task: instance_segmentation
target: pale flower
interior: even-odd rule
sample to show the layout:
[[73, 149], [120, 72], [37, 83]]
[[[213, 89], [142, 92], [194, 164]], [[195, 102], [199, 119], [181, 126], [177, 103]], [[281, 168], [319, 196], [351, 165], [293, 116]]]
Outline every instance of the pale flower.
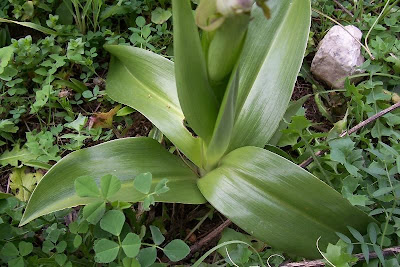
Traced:
[[250, 12], [255, 0], [217, 0], [216, 4], [217, 8], [217, 10], [221, 15], [226, 16], [230, 16], [243, 13]]

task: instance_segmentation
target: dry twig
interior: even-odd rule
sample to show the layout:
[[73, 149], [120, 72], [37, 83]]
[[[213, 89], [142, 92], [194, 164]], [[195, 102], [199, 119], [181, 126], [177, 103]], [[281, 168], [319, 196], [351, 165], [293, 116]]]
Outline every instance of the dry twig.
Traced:
[[[342, 132], [339, 136], [339, 137], [343, 137], [347, 135], [351, 135], [351, 134], [356, 132], [363, 127], [372, 122], [376, 120], [386, 114], [400, 107], [400, 102], [393, 105], [386, 109], [381, 111], [367, 119], [358, 124], [349, 130], [347, 131]], [[308, 159], [302, 162], [299, 166], [303, 168], [307, 167], [307, 166], [313, 162], [313, 157], [309, 157]], [[321, 156], [328, 151], [326, 150], [322, 150], [315, 153], [315, 156]]]
[[[286, 263], [282, 265], [279, 266], [281, 267], [318, 267], [325, 266], [325, 263], [321, 260], [314, 260], [312, 261], [294, 262], [290, 263]], [[396, 247], [384, 249], [382, 251], [384, 257], [389, 256], [393, 256], [400, 253], [400, 245]], [[353, 255], [358, 258], [359, 261], [364, 261], [365, 259], [364, 255], [362, 253], [358, 254]], [[370, 254], [369, 252], [369, 258], [372, 259], [377, 258], [377, 254], [375, 252], [371, 252]]]
[[[354, 17], [354, 15], [347, 9], [338, 1], [337, 0], [333, 0], [339, 7], [341, 9], [346, 13], [352, 17], [353, 19]], [[361, 21], [357, 18], [356, 21], [359, 22]]]
[[231, 222], [228, 218], [227, 220], [223, 222], [223, 223], [208, 234], [198, 242], [191, 246], [190, 249], [190, 254], [186, 257], [188, 258], [200, 249], [205, 245], [214, 239], [227, 227], [232, 224], [232, 220]]
[[[228, 218], [226, 221], [212, 231], [198, 242], [191, 246], [190, 251], [191, 251], [187, 258], [189, 257], [199, 250], [205, 245], [214, 239], [227, 227], [233, 223]], [[386, 109], [379, 112], [373, 116], [363, 121], [347, 131], [342, 132], [338, 137], [343, 137], [351, 134], [357, 131], [368, 124], [376, 120], [386, 114], [400, 107], [400, 102], [399, 102]], [[305, 266], [309, 267], [314, 266], [324, 266], [323, 261], [308, 261], [310, 262], [294, 263], [289, 263], [289, 265], [283, 265], [286, 267], [296, 267]], [[397, 247], [383, 250], [384, 252], [388, 253], [383, 255], [388, 255], [391, 253], [400, 253], [400, 247]], [[313, 158], [311, 157], [298, 165], [304, 168], [313, 162]], [[327, 150], [322, 150], [315, 153], [315, 156], [320, 156], [324, 154]], [[355, 256], [362, 260], [364, 259], [362, 255], [356, 254]], [[376, 257], [376, 254], [370, 253], [370, 258]]]

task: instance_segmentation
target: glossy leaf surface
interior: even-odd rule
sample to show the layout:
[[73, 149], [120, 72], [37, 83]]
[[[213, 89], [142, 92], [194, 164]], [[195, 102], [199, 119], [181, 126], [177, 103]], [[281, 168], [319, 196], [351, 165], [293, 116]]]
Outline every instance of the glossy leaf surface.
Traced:
[[209, 78], [212, 84], [220, 82], [230, 74], [238, 61], [243, 44], [244, 38], [246, 35], [248, 24], [250, 20], [250, 16], [246, 14], [242, 14], [231, 18], [227, 18], [221, 27], [217, 29], [208, 48], [207, 59], [207, 66]]
[[236, 101], [238, 89], [239, 73], [236, 73], [232, 78], [229, 84], [220, 108], [212, 138], [207, 149], [206, 156], [206, 161], [207, 167], [213, 167], [225, 153], [229, 145], [230, 139], [232, 134], [232, 130], [234, 125], [235, 113]]
[[218, 210], [247, 232], [277, 249], [281, 249], [286, 252], [309, 258], [321, 257], [316, 247], [316, 241], [320, 237], [319, 245], [322, 250], [326, 248], [328, 242], [335, 243], [339, 239], [334, 232], [348, 233], [347, 224], [359, 230], [366, 229], [369, 222], [374, 220], [357, 208], [353, 206], [337, 192], [305, 170], [291, 162], [269, 151], [254, 147], [243, 147], [230, 153], [222, 159], [218, 168], [209, 173], [198, 181], [199, 188], [207, 200]]
[[274, 133], [285, 112], [291, 96], [296, 78], [301, 66], [308, 38], [311, 14], [310, 0], [269, 0], [268, 5], [272, 11], [271, 19], [267, 20], [260, 8], [253, 8], [252, 17], [241, 57], [239, 68], [240, 77], [237, 116], [234, 133], [230, 146], [230, 150], [240, 147], [249, 145], [263, 147]]
[[170, 61], [160, 56], [148, 51], [142, 49], [126, 46], [113, 45], [104, 47], [113, 55], [111, 62], [107, 78], [107, 93], [114, 100], [136, 109], [148, 118], [159, 129], [191, 160], [199, 166], [200, 162], [201, 140], [192, 136], [183, 124], [184, 118], [179, 102], [175, 83], [174, 64]]
[[186, 118], [193, 130], [208, 143], [211, 138], [218, 112], [218, 104], [216, 98], [208, 80], [205, 57], [203, 53], [197, 27], [195, 23], [190, 0], [172, 0], [173, 14], [175, 71], [179, 100]]
[[21, 224], [25, 224], [38, 217], [48, 213], [66, 208], [96, 202], [98, 198], [82, 198], [75, 195], [74, 182], [77, 177], [88, 175], [95, 178], [100, 184], [100, 177], [110, 173], [121, 180], [121, 188], [116, 195], [110, 198], [110, 201], [138, 202], [144, 199], [145, 195], [134, 189], [132, 180], [139, 174], [151, 171], [153, 178], [153, 187], [164, 178], [168, 178], [169, 191], [155, 197], [156, 201], [165, 202], [192, 203], [205, 203], [204, 199], [196, 186], [197, 177], [179, 158], [171, 154], [156, 141], [149, 138], [142, 137], [140, 138], [130, 138], [117, 140], [74, 152], [65, 157], [47, 172], [33, 192], [26, 209]]

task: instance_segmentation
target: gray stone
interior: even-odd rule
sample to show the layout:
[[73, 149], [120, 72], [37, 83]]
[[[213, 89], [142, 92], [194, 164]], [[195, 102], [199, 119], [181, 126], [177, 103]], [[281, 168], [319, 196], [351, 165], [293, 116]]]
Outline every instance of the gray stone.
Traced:
[[[344, 78], [353, 75], [364, 72], [357, 68], [364, 62], [364, 58], [361, 53], [361, 45], [351, 36], [353, 36], [360, 41], [363, 33], [355, 26], [350, 25], [345, 27], [346, 30], [339, 26], [332, 27], [320, 43], [318, 50], [312, 62], [311, 71], [317, 78], [323, 81], [333, 88], [344, 88]], [[354, 82], [357, 80], [351, 80]]]

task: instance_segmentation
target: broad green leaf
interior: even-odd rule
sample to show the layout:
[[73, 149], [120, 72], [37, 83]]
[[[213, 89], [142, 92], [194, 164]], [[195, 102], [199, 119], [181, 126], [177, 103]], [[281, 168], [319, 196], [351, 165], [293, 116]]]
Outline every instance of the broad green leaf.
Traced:
[[23, 15], [21, 19], [25, 21], [25, 20], [32, 19], [34, 12], [34, 5], [33, 1], [27, 1], [21, 6], [23, 10]]
[[361, 233], [357, 230], [350, 226], [347, 227], [348, 229], [355, 239], [361, 243], [364, 243], [365, 242], [363, 237]]
[[24, 165], [31, 167], [33, 167], [37, 169], [49, 170], [52, 166], [51, 164], [48, 164], [38, 160], [29, 160], [31, 161], [24, 162]]
[[77, 178], [74, 182], [74, 186], [76, 191], [76, 194], [81, 197], [101, 197], [100, 192], [98, 187], [93, 177], [89, 176], [82, 176]]
[[235, 119], [235, 113], [237, 93], [238, 91], [239, 73], [237, 72], [233, 77], [228, 85], [228, 89], [226, 92], [220, 108], [214, 131], [210, 142], [207, 149], [206, 156], [206, 168], [214, 167], [226, 151], [229, 145], [230, 140]]
[[[12, 46], [5, 46], [7, 47], [0, 48], [0, 74], [3, 73], [5, 67], [6, 67], [13, 56], [14, 52], [14, 47]], [[11, 123], [12, 127], [13, 126], [15, 125], [10, 121], [6, 120], [2, 120], [1, 122], [0, 120], [0, 126], [4, 126], [5, 121], [6, 122]], [[0, 128], [1, 130], [5, 130], [1, 127]]]
[[144, 17], [140, 16], [138, 16], [135, 21], [137, 26], [140, 27], [144, 27], [146, 23], [146, 19]]
[[281, 131], [287, 128], [288, 124], [293, 116], [295, 116], [297, 112], [301, 109], [302, 105], [307, 101], [310, 96], [311, 95], [307, 95], [295, 101], [291, 102], [290, 102], [287, 108], [283, 117], [274, 133], [271, 138], [268, 142], [268, 144], [276, 146], [283, 134]]
[[137, 258], [140, 263], [141, 267], [147, 267], [152, 265], [156, 260], [157, 256], [157, 252], [155, 247], [147, 247], [149, 248], [145, 248], [141, 249], [137, 257]]
[[136, 109], [149, 119], [170, 140], [192, 161], [199, 166], [201, 165], [201, 140], [192, 136], [192, 134], [184, 127], [184, 116], [179, 103], [175, 82], [174, 67], [172, 62], [160, 56], [148, 51], [134, 47], [111, 45], [104, 48], [113, 55], [110, 64], [107, 80], [106, 92], [114, 100]]
[[28, 168], [24, 167], [21, 167], [23, 168], [14, 168], [11, 174], [10, 175], [10, 187], [14, 193], [16, 197], [22, 201], [27, 202], [37, 182], [39, 182], [43, 175], [43, 174], [39, 172], [33, 173], [26, 172]]
[[67, 260], [67, 256], [64, 254], [56, 254], [54, 257], [55, 260], [59, 266], [64, 266], [64, 264]]
[[127, 8], [126, 6], [122, 4], [124, 2], [116, 2], [114, 5], [108, 6], [105, 10], [101, 12], [100, 19], [100, 23], [106, 19], [115, 15], [123, 15], [128, 13]]
[[70, 81], [64, 80], [56, 80], [52, 82], [54, 83], [52, 84], [57, 85], [69, 88], [73, 90], [78, 93], [82, 94], [85, 91], [89, 89], [85, 88], [82, 88], [77, 85], [74, 83]]
[[24, 257], [25, 256], [29, 255], [33, 250], [33, 246], [32, 243], [27, 242], [23, 241], [21, 241], [18, 245], [20, 255]]
[[136, 109], [134, 109], [130, 107], [126, 106], [127, 107], [124, 107], [117, 112], [116, 116], [125, 116], [130, 114], [136, 111], [134, 110]]
[[333, 189], [305, 170], [284, 158], [264, 149], [253, 147], [243, 147], [230, 153], [221, 160], [219, 167], [209, 173], [198, 181], [199, 188], [207, 200], [218, 210], [247, 232], [277, 249], [282, 249], [286, 252], [310, 258], [316, 258], [320, 256], [316, 246], [317, 239], [321, 237], [319, 244], [321, 249], [325, 249], [329, 242], [334, 243], [339, 239], [334, 232], [348, 234], [347, 224], [355, 228], [363, 231], [373, 219], [352, 205]]
[[[225, 247], [232, 244], [238, 244], [248, 246], [248, 244], [242, 241], [238, 240], [232, 240], [234, 241], [229, 241], [219, 244], [211, 249], [209, 250], [195, 262], [192, 266], [195, 267], [203, 266], [202, 264], [205, 259], [215, 251]], [[261, 255], [258, 255], [259, 261], [261, 264], [262, 267], [263, 265], [262, 260], [260, 256]]]
[[253, 7], [252, 18], [250, 23], [239, 65], [240, 77], [236, 119], [233, 136], [230, 146], [230, 151], [236, 148], [249, 145], [263, 147], [272, 136], [277, 128], [287, 108], [302, 61], [307, 42], [311, 18], [310, 0], [289, 0], [285, 1], [279, 0], [269, 0], [268, 5], [272, 11], [271, 19], [266, 19], [261, 9]]
[[78, 223], [77, 221], [71, 222], [68, 226], [71, 233], [75, 234], [82, 233], [86, 233], [88, 230], [89, 225], [86, 220], [82, 220]]
[[156, 24], [162, 24], [168, 20], [172, 15], [171, 11], [169, 10], [162, 9], [161, 7], [157, 7], [154, 11], [151, 12], [151, 21]]
[[116, 243], [110, 240], [104, 239], [100, 239], [102, 240], [97, 241], [94, 246], [95, 256], [95, 261], [99, 263], [109, 263], [113, 261], [117, 257], [119, 250], [119, 245]]
[[164, 247], [163, 251], [166, 256], [172, 261], [174, 262], [179, 261], [183, 259], [189, 254], [190, 250], [189, 246], [183, 241], [179, 239], [174, 239], [176, 240], [173, 240]]
[[109, 210], [103, 217], [100, 222], [100, 226], [103, 230], [108, 232], [116, 236], [119, 236], [121, 232], [123, 226], [125, 222], [125, 217], [122, 211], [118, 210]]
[[137, 235], [133, 233], [128, 233], [122, 242], [122, 248], [127, 256], [131, 258], [133, 258], [137, 256], [139, 252], [141, 245], [141, 241], [138, 235]]
[[352, 243], [351, 239], [347, 237], [347, 236], [340, 233], [336, 232], [336, 236], [337, 234], [339, 238], [345, 242], [345, 243], [350, 244]]
[[6, 193], [0, 192], [0, 200], [3, 199], [10, 198], [8, 197], [13, 197], [13, 195], [12, 194], [8, 194]]
[[372, 196], [375, 197], [379, 197], [393, 191], [393, 188], [391, 187], [381, 187], [383, 188], [379, 188], [377, 191], [373, 192]]
[[15, 68], [10, 66], [6, 66], [3, 71], [0, 75], [0, 78], [3, 80], [7, 81], [11, 81], [13, 77], [17, 75], [18, 74], [18, 70]]
[[190, 0], [172, 0], [173, 16], [173, 26], [175, 69], [176, 83], [180, 104], [187, 120], [191, 128], [202, 138], [208, 143], [211, 139], [218, 112], [218, 105], [216, 97], [208, 81], [206, 62], [202, 49], [199, 35], [197, 27], [195, 23]]
[[65, 242], [64, 240], [60, 242], [56, 245], [56, 250], [59, 254], [60, 253], [64, 252], [67, 246], [66, 240]]
[[[15, 126], [14, 122], [11, 121], [7, 119], [8, 120], [0, 120], [0, 132], [9, 133], [15, 133], [19, 130], [18, 126]], [[5, 59], [2, 57], [5, 55], [2, 55], [2, 49], [4, 49], [4, 48], [0, 48], [0, 74], [1, 72], [1, 64], [4, 64], [3, 60], [7, 60], [7, 58]], [[6, 48], [8, 47], [4, 47]]]
[[100, 182], [102, 194], [105, 199], [109, 199], [111, 197], [119, 191], [121, 187], [121, 183], [119, 179], [117, 177], [110, 175], [106, 175], [101, 178], [101, 182]]
[[367, 244], [363, 243], [361, 245], [361, 249], [364, 256], [365, 260], [368, 265], [369, 262], [369, 248]]
[[[242, 14], [226, 18], [224, 23], [212, 33], [210, 33], [211, 41], [207, 48], [203, 43], [203, 48], [207, 50], [207, 68], [210, 82], [213, 86], [219, 83], [224, 83], [224, 79], [228, 78], [237, 64], [239, 58], [242, 50], [250, 19], [249, 14]], [[225, 89], [219, 90], [213, 87], [216, 96], [219, 100], [223, 98]]]
[[59, 16], [59, 18], [58, 22], [62, 25], [71, 25], [73, 22], [74, 18], [73, 17], [73, 13], [69, 11], [72, 10], [72, 5], [71, 1], [64, 1], [59, 5], [55, 11], [55, 14]]
[[48, 254], [49, 254], [51, 250], [53, 250], [55, 246], [54, 245], [51, 241], [47, 240], [45, 240], [42, 245], [42, 251]]
[[149, 211], [150, 210], [150, 206], [155, 204], [155, 200], [153, 195], [149, 195], [145, 197], [143, 201], [143, 208], [145, 211]]
[[90, 223], [94, 225], [98, 223], [104, 214], [106, 209], [105, 203], [101, 201], [100, 202], [96, 202], [87, 204], [83, 209], [83, 217]]
[[351, 267], [350, 263], [356, 262], [358, 259], [347, 253], [343, 251], [341, 247], [337, 245], [328, 244], [326, 253], [323, 253], [326, 258], [336, 267]]
[[4, 22], [8, 23], [12, 23], [16, 24], [33, 29], [41, 32], [45, 34], [54, 35], [58, 35], [58, 33], [57, 32], [53, 30], [42, 26], [31, 22], [22, 22], [10, 20], [2, 18], [0, 18], [0, 23]]
[[139, 174], [134, 180], [134, 185], [135, 189], [144, 194], [148, 194], [150, 191], [152, 183], [152, 174], [148, 172], [145, 173], [141, 174]]
[[94, 227], [93, 232], [93, 236], [98, 239], [105, 238], [112, 238], [112, 234], [109, 233], [101, 229], [100, 224], [96, 224]]
[[77, 248], [82, 244], [82, 240], [83, 241], [81, 236], [80, 235], [76, 235], [73, 240], [73, 248]]
[[[251, 243], [252, 237], [248, 235], [238, 232], [230, 228], [225, 228], [223, 232], [222, 233], [220, 240], [218, 241], [218, 245], [229, 241], [238, 240], [242, 241], [250, 245], [251, 245]], [[227, 252], [230, 252], [239, 246], [236, 244], [232, 244], [221, 248], [217, 250], [219, 254], [221, 254], [224, 258], [227, 257]]]
[[9, 164], [12, 166], [18, 166], [19, 162], [25, 162], [36, 159], [36, 156], [31, 153], [25, 148], [21, 149], [19, 145], [16, 145], [11, 151], [7, 151], [7, 150], [1, 155], [0, 156], [0, 166], [5, 166]]
[[88, 90], [88, 88], [82, 81], [72, 78], [70, 78], [71, 82], [83, 93], [84, 91]]
[[370, 223], [368, 226], [367, 231], [368, 229], [368, 235], [371, 242], [371, 243], [375, 244], [377, 240], [377, 234], [376, 227], [377, 227], [374, 223]]
[[19, 254], [19, 252], [17, 248], [13, 243], [9, 242], [7, 242], [2, 249], [1, 252], [2, 255], [7, 255], [8, 257], [12, 257], [20, 255]]
[[153, 178], [153, 187], [161, 180], [167, 177], [170, 190], [154, 198], [159, 202], [172, 202], [192, 204], [198, 204], [206, 202], [196, 186], [197, 177], [186, 164], [163, 148], [158, 142], [149, 138], [141, 137], [115, 140], [86, 149], [79, 150], [68, 155], [51, 168], [41, 180], [35, 189], [28, 203], [23, 217], [21, 221], [21, 226], [38, 217], [55, 211], [79, 205], [84, 205], [98, 201], [98, 198], [82, 198], [77, 195], [74, 188], [74, 182], [78, 177], [88, 175], [98, 179], [103, 176], [109, 174], [116, 175], [121, 181], [121, 190], [109, 200], [111, 201], [138, 202], [146, 196], [133, 188], [133, 180], [138, 174], [151, 171]]
[[379, 248], [381, 247], [375, 244], [373, 244], [373, 246], [374, 250], [380, 261], [384, 266], [384, 264], [385, 262], [382, 250], [383, 249]]
[[19, 267], [24, 267], [25, 265], [23, 257], [19, 256], [19, 257], [13, 259], [8, 262], [8, 266]]
[[140, 229], [140, 230], [139, 236], [142, 240], [146, 234], [146, 229], [145, 225], [142, 225]]
[[141, 267], [141, 266], [139, 262], [136, 258], [131, 258], [125, 257], [122, 262], [123, 263], [123, 267]]
[[59, 229], [57, 223], [53, 223], [51, 226], [46, 229], [46, 233], [48, 234], [46, 238], [46, 240], [50, 241], [55, 244], [59, 239], [59, 238], [63, 232], [63, 230]]
[[162, 234], [158, 227], [156, 227], [152, 225], [150, 225], [150, 228], [154, 244], [157, 245], [159, 245], [164, 242], [165, 238]]
[[127, 209], [131, 207], [132, 207], [133, 204], [128, 202], [115, 201], [111, 203], [111, 205], [113, 208], [122, 210]]
[[168, 186], [167, 187], [168, 179], [165, 178], [163, 179], [157, 183], [156, 188], [155, 186], [154, 192], [158, 195], [169, 191], [170, 190]]
[[87, 122], [87, 117], [82, 115], [83, 114], [79, 113], [78, 118], [77, 118], [73, 121], [69, 123], [65, 124], [65, 126], [71, 129], [73, 129], [77, 131], [78, 132], [80, 132], [86, 124]]

